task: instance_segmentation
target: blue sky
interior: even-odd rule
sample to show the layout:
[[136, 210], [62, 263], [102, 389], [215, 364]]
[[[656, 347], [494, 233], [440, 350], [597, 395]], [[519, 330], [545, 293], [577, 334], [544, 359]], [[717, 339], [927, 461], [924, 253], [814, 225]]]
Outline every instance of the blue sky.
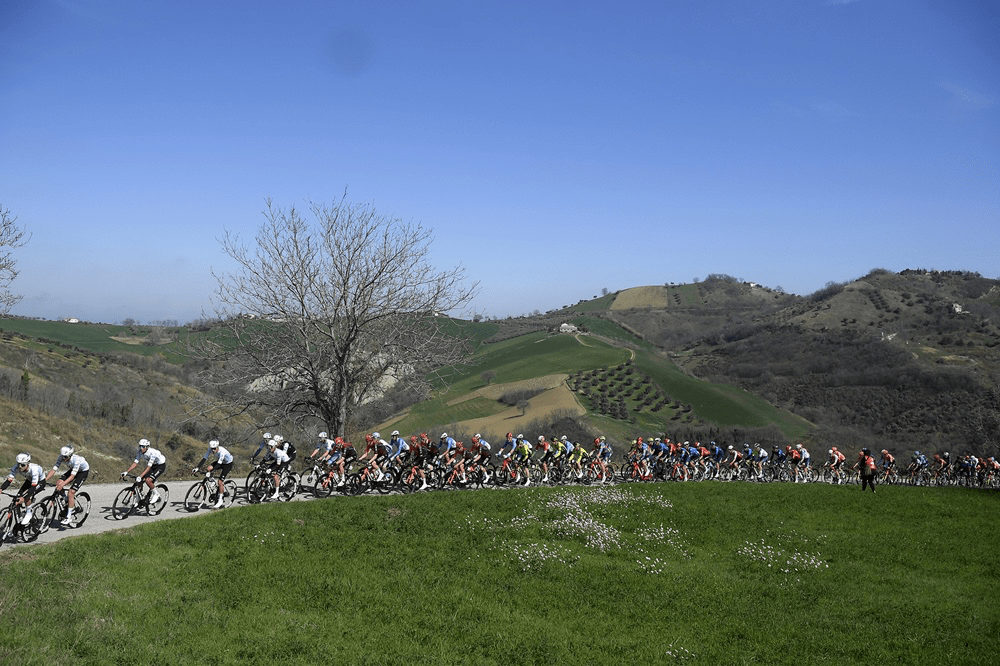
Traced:
[[349, 199], [434, 229], [433, 258], [445, 269], [461, 263], [481, 287], [474, 309], [489, 316], [515, 315], [562, 306], [612, 289], [691, 280], [720, 272], [803, 295], [880, 267], [970, 270], [1000, 278], [1000, 8], [994, 3], [959, 0], [591, 1], [255, 1], [0, 0], [0, 201], [33, 236], [16, 254], [21, 273], [12, 288], [24, 298], [13, 314], [98, 321], [192, 319], [211, 313], [216, 272], [230, 267], [217, 239], [229, 228], [252, 240], [267, 197], [283, 208], [336, 200], [347, 187]]

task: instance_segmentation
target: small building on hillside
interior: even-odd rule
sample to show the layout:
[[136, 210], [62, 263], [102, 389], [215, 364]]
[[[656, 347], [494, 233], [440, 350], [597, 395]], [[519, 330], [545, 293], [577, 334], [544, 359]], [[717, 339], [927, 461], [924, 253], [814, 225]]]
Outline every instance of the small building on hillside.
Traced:
[[579, 331], [576, 326], [568, 323], [562, 323], [559, 327], [559, 332], [563, 333], [573, 334]]

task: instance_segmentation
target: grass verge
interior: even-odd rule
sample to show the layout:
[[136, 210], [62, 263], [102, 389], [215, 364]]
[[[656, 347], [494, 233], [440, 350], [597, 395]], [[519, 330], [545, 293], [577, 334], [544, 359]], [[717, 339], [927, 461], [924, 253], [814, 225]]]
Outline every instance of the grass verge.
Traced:
[[351, 663], [355, 664], [720, 663], [995, 663], [1000, 614], [991, 594], [996, 585], [995, 549], [1000, 533], [994, 519], [999, 495], [956, 489], [880, 488], [877, 495], [864, 494], [856, 487], [700, 483], [440, 493], [426, 495], [349, 498], [241, 508], [201, 517], [159, 523], [0, 554], [6, 580], [0, 595], [0, 663]]

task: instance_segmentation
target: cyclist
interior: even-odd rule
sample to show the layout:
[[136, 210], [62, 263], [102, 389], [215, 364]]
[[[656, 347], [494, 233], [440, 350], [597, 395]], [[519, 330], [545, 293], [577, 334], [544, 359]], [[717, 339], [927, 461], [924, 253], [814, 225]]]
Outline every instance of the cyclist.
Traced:
[[76, 493], [86, 480], [89, 475], [90, 466], [84, 457], [74, 452], [74, 448], [71, 444], [62, 447], [53, 468], [46, 474], [45, 481], [49, 480], [62, 464], [66, 464], [68, 469], [60, 478], [55, 487], [56, 492], [62, 491], [64, 487], [69, 486], [67, 492], [67, 512], [65, 517], [61, 520], [61, 524], [74, 527], [76, 523], [73, 519]]
[[612, 444], [606, 440], [606, 437], [602, 435], [600, 438], [600, 447], [601, 451], [600, 455], [600, 459], [603, 472], [603, 477], [606, 481], [609, 478], [608, 467], [611, 463], [614, 453]]
[[443, 464], [446, 466], [450, 465], [455, 454], [456, 444], [456, 440], [448, 435], [446, 432], [443, 432], [439, 438], [437, 454]]
[[728, 445], [728, 456], [726, 464], [730, 468], [734, 470], [738, 469], [739, 463], [744, 457], [742, 453], [732, 445]]
[[140, 459], [144, 459], [148, 462], [143, 472], [137, 476], [137, 480], [142, 481], [149, 487], [148, 504], [155, 504], [160, 497], [155, 487], [155, 482], [164, 473], [166, 466], [166, 458], [159, 450], [152, 448], [149, 440], [144, 438], [139, 441], [133, 463], [120, 476], [124, 480], [127, 476], [139, 463]]
[[[523, 469], [531, 458], [532, 454], [532, 450], [530, 444], [520, 433], [517, 437], [517, 444], [514, 450], [514, 463]], [[525, 474], [526, 481], [524, 485], [526, 486], [530, 485], [530, 474]]]
[[576, 471], [576, 478], [580, 480], [583, 476], [583, 472], [582, 463], [583, 459], [589, 455], [582, 444], [575, 444], [568, 458], [571, 469]]
[[270, 499], [278, 499], [280, 494], [280, 478], [283, 471], [287, 470], [290, 464], [291, 460], [281, 443], [276, 439], [271, 439], [268, 443], [268, 452], [263, 458], [262, 463], [269, 466], [269, 471], [272, 475], [274, 483], [274, 491]]
[[538, 443], [535, 447], [535, 451], [539, 451], [543, 452], [539, 461], [543, 472], [543, 477], [542, 482], [548, 482], [548, 462], [553, 459], [553, 450], [551, 444], [547, 441], [543, 435], [538, 435]]
[[320, 464], [330, 464], [337, 448], [335, 439], [326, 438], [321, 442], [309, 457], [311, 459], [315, 454], [316, 456], [315, 461]]
[[411, 453], [411, 448], [409, 443], [399, 435], [399, 431], [393, 431], [389, 443], [390, 447], [394, 447], [395, 450], [391, 450], [388, 459], [391, 462], [399, 461], [400, 465], [404, 464]]
[[32, 507], [33, 501], [37, 494], [44, 490], [46, 483], [45, 473], [42, 467], [36, 463], [32, 463], [30, 453], [21, 453], [16, 456], [15, 463], [7, 477], [0, 485], [0, 491], [5, 490], [15, 479], [17, 475], [25, 476], [25, 480], [17, 494], [16, 503], [24, 506], [24, 515], [21, 521], [21, 525], [27, 525], [32, 520]]
[[332, 450], [333, 440], [329, 439], [327, 431], [321, 431], [317, 436], [317, 442], [313, 452], [308, 456], [307, 460], [311, 461], [315, 460], [321, 462], [329, 458]]
[[894, 456], [892, 456], [885, 448], [881, 452], [880, 466], [885, 470], [894, 469], [896, 465]]
[[293, 462], [297, 457], [296, 447], [289, 441], [287, 443], [281, 435], [275, 435], [274, 440], [278, 442], [278, 446], [289, 456], [289, 463]]
[[[346, 466], [358, 458], [356, 450], [352, 444], [344, 441], [342, 437], [338, 436], [333, 441], [330, 457], [328, 459], [330, 464], [339, 474], [340, 478], [336, 487], [341, 487], [345, 484], [346, 470]], [[334, 469], [330, 469], [330, 479], [334, 473]]]
[[808, 480], [808, 474], [810, 467], [810, 462], [811, 460], [809, 452], [805, 447], [798, 443], [796, 446], [800, 453], [801, 457], [800, 465], [804, 472], [804, 476], [803, 480], [804, 482]]
[[478, 432], [472, 438], [472, 445], [473, 456], [469, 465], [477, 465], [481, 467], [483, 471], [483, 482], [488, 483], [491, 477], [486, 466], [492, 455], [492, 448], [489, 442], [484, 439]]
[[412, 468], [411, 474], [417, 474], [421, 480], [421, 486], [417, 490], [424, 490], [427, 486], [426, 475], [423, 468], [427, 461], [429, 450], [425, 434], [421, 437], [414, 435], [410, 437], [409, 451], [410, 461]]
[[793, 478], [795, 483], [799, 483], [800, 468], [801, 458], [802, 460], [800, 445], [796, 445], [796, 449], [790, 445], [786, 447], [787, 458], [791, 467]]
[[763, 479], [763, 467], [768, 459], [768, 452], [764, 446], [758, 443], [755, 443], [756, 448], [755, 463], [758, 479]]
[[199, 473], [201, 465], [207, 462], [210, 456], [215, 455], [216, 457], [215, 462], [208, 465], [205, 472], [211, 473], [215, 469], [220, 469], [219, 474], [216, 480], [219, 489], [218, 494], [217, 503], [211, 507], [215, 509], [220, 508], [224, 505], [224, 497], [227, 493], [224, 481], [232, 469], [234, 463], [234, 459], [231, 453], [225, 448], [220, 446], [220, 441], [212, 439], [209, 443], [209, 447], [202, 459], [201, 463], [191, 471], [196, 474]]
[[715, 469], [713, 477], [718, 475], [718, 472], [721, 467], [726, 456], [726, 451], [713, 440], [709, 449], [711, 458], [714, 462]]
[[265, 432], [262, 437], [263, 437], [257, 449], [251, 457], [249, 463], [254, 464], [256, 457], [262, 453], [266, 455], [268, 452], [268, 445], [273, 437], [270, 432]]

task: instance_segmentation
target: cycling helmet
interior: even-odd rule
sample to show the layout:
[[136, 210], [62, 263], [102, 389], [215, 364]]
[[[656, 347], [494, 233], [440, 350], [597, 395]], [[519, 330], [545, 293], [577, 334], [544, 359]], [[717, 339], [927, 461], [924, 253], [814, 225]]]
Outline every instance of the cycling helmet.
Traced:
[[440, 436], [440, 439], [445, 439], [449, 436], [448, 435], [446, 432], [442, 432]]
[[477, 433], [478, 434], [473, 435], [471, 439], [474, 442], [479, 442], [481, 438], [481, 435]]
[[733, 446], [731, 445], [729, 445], [728, 448], [729, 451], [732, 451], [733, 450]]
[[263, 439], [268, 441], [273, 438], [272, 437], [271, 433], [267, 432], [266, 431], [263, 435]]
[[541, 435], [539, 436], [538, 437], [538, 441], [540, 442], [544, 441], [544, 437], [545, 436]]
[[26, 465], [30, 462], [31, 458], [30, 454], [26, 453], [21, 453], [16, 456], [16, 463], [19, 465]]
[[889, 452], [885, 449], [882, 449], [881, 452], [881, 454], [885, 455], [886, 454]]
[[283, 436], [279, 435], [275, 435], [273, 439], [279, 443], [283, 442], [284, 440]]
[[832, 447], [831, 451], [836, 451], [838, 450], [836, 446]]
[[218, 440], [210, 440], [209, 445], [210, 449], [214, 450], [219, 448], [220, 444]]
[[600, 439], [601, 441], [605, 441], [606, 439], [606, 437], [605, 436], [601, 436]]
[[328, 433], [324, 431], [323, 431], [318, 434], [318, 438], [321, 439], [327, 439], [328, 437]]
[[568, 437], [564, 435], [559, 438], [563, 441], [567, 441]]
[[268, 445], [271, 448], [277, 448], [277, 447], [279, 443], [277, 439], [273, 439], [269, 440]]
[[920, 451], [915, 451], [914, 455], [918, 456], [921, 455]]
[[74, 452], [74, 448], [70, 445], [71, 446], [63, 446], [60, 450], [60, 455], [65, 458], [72, 456]]
[[835, 449], [832, 449], [828, 450], [828, 455], [832, 455], [834, 450]]
[[524, 438], [523, 434], [518, 434], [517, 437], [519, 440]]
[[867, 448], [862, 448], [862, 453], [866, 455], [870, 455], [870, 450]]
[[148, 439], [143, 438], [139, 440], [138, 446], [141, 448], [147, 448], [151, 445]]
[[398, 430], [394, 430], [393, 432], [392, 430], [391, 436], [395, 437], [400, 435]]
[[418, 437], [415, 435], [414, 435], [410, 437], [410, 441], [411, 443], [415, 443], [418, 441]]
[[505, 439], [512, 439], [514, 436], [512, 432], [508, 432], [505, 437], [507, 438]]
[[595, 438], [594, 440], [594, 444], [597, 445], [599, 445], [601, 441], [601, 439], [599, 438]]

